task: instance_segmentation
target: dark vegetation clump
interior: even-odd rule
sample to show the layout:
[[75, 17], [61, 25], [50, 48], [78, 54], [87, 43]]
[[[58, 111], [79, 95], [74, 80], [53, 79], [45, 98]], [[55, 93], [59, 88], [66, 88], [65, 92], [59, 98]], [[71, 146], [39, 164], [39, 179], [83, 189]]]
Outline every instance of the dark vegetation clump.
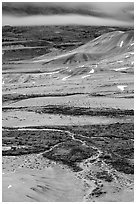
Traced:
[[97, 180], [98, 179], [105, 180], [107, 182], [111, 182], [113, 179], [112, 175], [106, 171], [101, 171], [103, 172], [97, 172], [96, 175]]
[[115, 159], [111, 159], [113, 160], [106, 162], [111, 165], [112, 165], [112, 167], [116, 169], [118, 171], [122, 172], [126, 174], [134, 174], [134, 164], [130, 163], [127, 159], [121, 158], [117, 158]]
[[81, 144], [72, 141], [72, 142], [62, 144], [62, 146], [60, 143], [59, 147], [55, 148], [51, 151], [44, 153], [43, 152], [43, 156], [49, 159], [57, 161], [67, 165], [70, 167], [72, 167], [74, 171], [82, 170], [78, 167], [77, 163], [78, 163], [94, 155], [96, 152], [97, 151], [90, 147], [85, 147], [81, 146]]
[[[134, 110], [128, 110], [112, 109], [108, 108], [104, 109], [96, 108], [95, 109], [83, 107], [74, 107], [68, 106], [52, 105], [48, 105], [43, 107], [27, 108], [23, 107], [12, 108], [3, 108], [3, 111], [6, 111], [11, 109], [20, 110], [18, 109], [25, 110], [35, 112], [41, 114], [58, 114], [76, 116], [84, 115], [95, 116], [99, 116], [116, 117], [120, 117], [128, 115], [133, 116], [134, 114]], [[26, 99], [30, 98], [43, 97], [49, 97], [52, 95], [45, 95], [36, 94], [32, 95], [4, 95], [2, 98], [3, 102], [10, 101], [17, 101]], [[71, 95], [75, 95], [73, 94], [65, 94], [65, 96]], [[60, 94], [59, 97], [64, 96], [64, 94]], [[58, 98], [58, 95], [53, 95], [54, 97], [57, 96]]]
[[3, 151], [2, 154], [4, 156], [10, 155], [11, 156], [16, 155], [27, 154], [43, 152], [50, 149], [53, 146], [62, 142], [71, 140], [71, 138], [66, 133], [54, 131], [32, 131], [26, 130], [20, 131], [16, 130], [12, 130], [10, 131], [3, 131], [2, 134], [2, 142], [3, 146], [9, 146], [12, 148], [9, 150]]
[[134, 110], [128, 110], [112, 109], [108, 109], [108, 108], [104, 110], [105, 109], [94, 109], [88, 108], [74, 107], [64, 106], [54, 105], [50, 106], [52, 105], [45, 107], [42, 108], [41, 106], [40, 108], [36, 110], [36, 113], [44, 113], [57, 114], [70, 115], [75, 116], [82, 115], [99, 116], [108, 116], [115, 117], [123, 115], [134, 115]]
[[106, 191], [104, 191], [100, 188], [98, 187], [94, 189], [90, 195], [90, 197], [98, 197], [102, 195], [102, 194], [106, 194]]
[[[97, 154], [99, 149], [102, 152], [99, 157], [99, 159], [104, 161], [106, 164], [120, 172], [127, 174], [134, 174], [134, 166], [133, 162], [134, 156], [134, 141], [133, 143], [134, 135], [134, 123], [113, 123], [115, 124], [102, 125], [70, 126], [55, 127], [63, 132], [58, 131], [39, 130], [45, 128], [55, 128], [51, 127], [37, 126], [37, 131], [32, 131], [26, 130], [18, 131], [17, 128], [9, 128], [8, 131], [3, 128], [2, 137], [2, 145], [8, 147], [12, 147], [11, 149], [3, 151], [2, 154], [5, 155], [17, 155], [35, 153], [44, 152], [43, 156], [49, 159], [68, 165], [76, 171], [82, 170], [78, 165], [78, 163]], [[96, 176], [106, 179], [106, 171], [102, 174]], [[65, 131], [71, 132], [74, 136], [75, 140], [66, 132]], [[107, 179], [110, 181], [111, 177], [107, 175]], [[34, 128], [33, 126], [28, 128]]]

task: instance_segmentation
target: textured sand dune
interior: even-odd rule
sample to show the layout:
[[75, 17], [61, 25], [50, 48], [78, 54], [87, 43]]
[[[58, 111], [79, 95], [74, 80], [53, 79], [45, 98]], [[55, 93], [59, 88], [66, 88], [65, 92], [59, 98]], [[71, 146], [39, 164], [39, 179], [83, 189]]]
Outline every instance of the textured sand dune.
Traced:
[[64, 202], [81, 201], [83, 196], [83, 193], [81, 180], [77, 179], [72, 174], [72, 172], [68, 172], [67, 170], [63, 170], [61, 167], [53, 166], [55, 167], [44, 168], [44, 170], [40, 170], [20, 169], [13, 173], [5, 173], [3, 176], [3, 201], [10, 202], [30, 202], [34, 201], [41, 202], [39, 201], [58, 202]]

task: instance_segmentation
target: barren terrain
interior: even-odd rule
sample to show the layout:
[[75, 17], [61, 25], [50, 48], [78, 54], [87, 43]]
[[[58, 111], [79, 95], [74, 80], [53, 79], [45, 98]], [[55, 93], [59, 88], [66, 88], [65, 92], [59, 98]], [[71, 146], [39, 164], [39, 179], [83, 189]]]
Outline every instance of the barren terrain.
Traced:
[[3, 171], [2, 179], [3, 197], [3, 202], [62, 202], [91, 202], [95, 201], [100, 202], [114, 202], [133, 201], [134, 186], [134, 69], [134, 31], [129, 28], [106, 27], [62, 26], [32, 27], [15, 27], [5, 26], [3, 29], [3, 43], [2, 92], [2, 99], [3, 103], [2, 112], [2, 153], [3, 159], [2, 163]]

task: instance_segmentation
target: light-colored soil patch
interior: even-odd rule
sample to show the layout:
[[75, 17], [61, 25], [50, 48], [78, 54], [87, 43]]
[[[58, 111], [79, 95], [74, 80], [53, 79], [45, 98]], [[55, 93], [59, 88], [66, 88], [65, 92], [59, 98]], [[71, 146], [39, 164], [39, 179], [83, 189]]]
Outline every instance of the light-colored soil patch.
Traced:
[[73, 174], [64, 170], [59, 167], [49, 167], [39, 171], [35, 170], [25, 169], [20, 170], [14, 173], [8, 174], [3, 175], [3, 201], [10, 202], [22, 202], [26, 201], [29, 202], [33, 201], [42, 202], [44, 201], [49, 202], [62, 202], [82, 201], [83, 194], [81, 182], [79, 179], [76, 179]]
[[77, 107], [81, 107], [100, 108], [111, 108], [128, 109], [134, 109], [134, 101], [133, 99], [117, 98], [99, 97], [95, 97], [84, 95], [72, 95], [74, 96], [58, 97], [40, 97], [22, 100], [21, 101], [10, 104], [8, 107], [22, 107], [37, 106], [56, 105], [64, 105]]
[[81, 180], [77, 178], [73, 172], [66, 168], [54, 163], [47, 160], [40, 155], [25, 155], [27, 156], [11, 157], [3, 157], [3, 201], [8, 202], [30, 202], [34, 201], [41, 202], [45, 201], [52, 202], [59, 202], [63, 201], [67, 202], [78, 201], [82, 201], [83, 195], [83, 184]]
[[19, 127], [38, 126], [48, 126], [61, 125], [59, 126], [66, 125], [85, 125], [102, 124], [106, 124], [118, 122], [131, 122], [131, 117], [126, 117], [126, 119], [122, 118], [110, 118], [103, 116], [98, 116], [100, 117], [94, 116], [67, 116], [56, 114], [58, 115], [48, 114], [39, 114], [34, 112], [20, 111], [9, 111], [3, 113], [3, 117], [2, 126], [7, 127], [16, 127], [21, 126]]

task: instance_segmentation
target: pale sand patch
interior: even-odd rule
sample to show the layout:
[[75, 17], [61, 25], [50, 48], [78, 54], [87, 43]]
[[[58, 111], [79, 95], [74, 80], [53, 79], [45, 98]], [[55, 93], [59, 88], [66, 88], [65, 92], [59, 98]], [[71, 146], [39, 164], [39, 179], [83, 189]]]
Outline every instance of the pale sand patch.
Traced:
[[58, 126], [67, 125], [87, 125], [102, 124], [106, 124], [118, 122], [129, 122], [132, 120], [130, 116], [129, 117], [121, 118], [109, 118], [105, 116], [68, 116], [56, 114], [41, 114], [33, 112], [21, 111], [11, 111], [7, 112], [3, 112], [2, 126], [7, 127], [17, 127], [40, 126], [54, 126], [54, 124]]
[[[77, 178], [73, 172], [57, 164], [49, 165], [44, 157], [42, 161], [40, 157], [29, 155], [28, 156], [14, 157], [15, 158], [10, 157], [6, 157], [2, 160], [5, 164], [3, 164], [4, 171], [3, 178], [3, 187], [2, 185], [3, 193], [3, 202], [30, 202], [34, 201], [41, 202], [45, 201], [48, 202], [73, 202], [73, 201], [77, 202], [82, 201], [83, 197], [83, 184], [81, 180]], [[36, 168], [36, 162], [33, 161], [39, 161], [39, 165], [41, 169]], [[4, 160], [9, 161], [7, 166]], [[24, 167], [19, 166], [24, 164]], [[17, 171], [13, 171], [14, 168]], [[21, 163], [22, 160], [22, 164]]]
[[53, 202], [66, 201], [64, 202], [80, 201], [82, 200], [83, 194], [81, 182], [80, 180], [76, 179], [72, 173], [67, 172], [59, 167], [50, 167], [47, 169], [41, 170], [37, 170], [23, 169], [14, 173], [10, 174], [4, 174], [3, 177], [3, 201], [8, 202], [19, 202], [28, 201], [26, 202], [35, 201], [39, 201], [37, 202], [44, 201]]
[[[8, 105], [8, 107], [22, 107], [37, 106], [56, 105], [65, 105], [77, 107], [83, 107], [100, 108], [110, 108], [129, 109], [133, 109], [134, 107], [134, 100], [132, 99], [124, 99], [126, 98], [121, 99], [117, 98], [101, 97], [94, 97], [90, 96], [90, 97], [84, 94], [80, 94], [82, 95], [75, 95], [63, 97], [39, 97], [35, 98], [27, 99], [22, 100]], [[108, 89], [109, 91], [109, 86]], [[116, 89], [116, 86], [115, 87]]]

